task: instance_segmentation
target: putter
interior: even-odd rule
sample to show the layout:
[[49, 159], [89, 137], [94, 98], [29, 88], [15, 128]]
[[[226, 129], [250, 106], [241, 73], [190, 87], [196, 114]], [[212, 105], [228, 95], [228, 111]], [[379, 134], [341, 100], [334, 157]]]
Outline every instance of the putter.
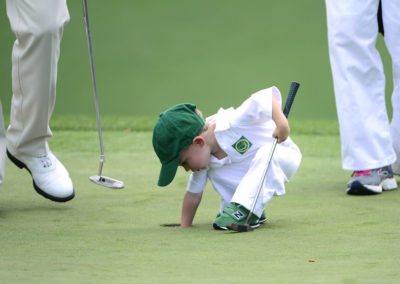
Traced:
[[99, 106], [99, 100], [97, 92], [95, 72], [93, 56], [92, 42], [90, 26], [87, 0], [82, 0], [83, 9], [83, 13], [86, 31], [88, 46], [90, 63], [93, 91], [96, 112], [98, 133], [99, 138], [100, 150], [100, 162], [98, 171], [98, 175], [93, 176], [89, 177], [91, 181], [98, 185], [113, 189], [122, 189], [124, 186], [124, 182], [108, 177], [102, 175], [103, 165], [105, 161], [103, 138], [101, 122]]
[[[249, 221], [253, 213], [264, 183], [265, 178], [271, 163], [272, 158], [276, 148], [277, 142], [278, 144], [278, 139], [275, 139], [273, 143], [267, 160], [267, 164], [263, 171], [261, 179], [258, 187], [256, 196], [253, 201], [251, 208], [244, 224], [232, 224], [227, 227], [233, 231], [240, 232], [244, 232], [253, 231], [254, 229], [250, 226]], [[290, 110], [300, 84], [296, 82], [292, 82], [290, 88], [289, 92], [283, 112], [287, 119], [288, 118]]]

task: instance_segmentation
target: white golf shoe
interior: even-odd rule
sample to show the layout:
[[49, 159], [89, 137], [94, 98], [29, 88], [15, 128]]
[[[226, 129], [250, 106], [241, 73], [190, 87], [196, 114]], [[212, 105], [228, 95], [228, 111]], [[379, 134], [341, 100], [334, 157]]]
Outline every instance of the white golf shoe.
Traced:
[[41, 195], [53, 201], [60, 202], [65, 202], [74, 198], [74, 191], [72, 182], [67, 171], [63, 165], [53, 154], [50, 150], [46, 156], [40, 157], [34, 157], [23, 155], [13, 155], [7, 149], [7, 154], [10, 160], [19, 168], [26, 168], [32, 176], [34, 189]]

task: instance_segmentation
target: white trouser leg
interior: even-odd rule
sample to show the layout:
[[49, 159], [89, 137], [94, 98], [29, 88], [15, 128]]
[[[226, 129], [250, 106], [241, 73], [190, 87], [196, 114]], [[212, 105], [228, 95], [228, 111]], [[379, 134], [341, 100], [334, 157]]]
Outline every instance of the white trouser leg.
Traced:
[[[271, 199], [273, 195], [281, 195], [285, 193], [285, 188], [284, 183], [294, 176], [301, 162], [301, 153], [297, 146], [289, 139], [282, 144], [278, 144], [276, 148], [267, 173], [262, 186], [262, 190], [258, 199], [253, 213], [259, 217], [260, 217], [267, 204]], [[265, 146], [260, 148], [252, 161], [250, 168], [241, 181], [236, 190], [232, 199], [232, 202], [238, 203], [250, 210], [256, 197], [260, 182], [262, 178], [262, 174], [267, 164], [267, 159], [271, 150], [270, 146]]]
[[69, 19], [69, 15], [66, 0], [7, 0], [7, 14], [13, 31], [17, 37], [12, 52], [12, 86], [13, 92], [10, 123], [7, 133], [7, 148], [14, 154], [25, 154], [33, 156], [42, 156], [47, 154], [47, 140], [52, 134], [49, 127], [49, 121], [54, 108], [56, 90], [57, 66], [60, 50], [60, 43], [64, 25]]
[[381, 167], [395, 162], [396, 156], [392, 146], [392, 141], [388, 117], [385, 102], [385, 80], [381, 58], [375, 46], [378, 30], [377, 18], [378, 0], [350, 0], [344, 1], [326, 0], [328, 29], [328, 38], [330, 59], [334, 85], [337, 109], [340, 127], [343, 168], [349, 170], [362, 170]]
[[400, 172], [400, 4], [398, 0], [386, 0], [382, 2], [383, 19], [385, 34], [384, 38], [388, 50], [392, 60], [393, 74], [393, 88], [392, 101], [393, 115], [391, 125], [391, 131], [394, 149], [397, 156], [396, 166]]

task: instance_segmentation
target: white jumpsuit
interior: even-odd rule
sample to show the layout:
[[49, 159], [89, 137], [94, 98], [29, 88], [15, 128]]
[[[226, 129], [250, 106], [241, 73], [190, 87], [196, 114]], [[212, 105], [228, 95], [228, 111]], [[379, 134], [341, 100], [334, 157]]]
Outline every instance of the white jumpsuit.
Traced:
[[7, 15], [12, 29], [16, 37], [12, 51], [12, 89], [13, 93], [11, 109], [10, 126], [5, 134], [2, 109], [0, 103], [0, 184], [3, 180], [4, 174], [5, 150], [7, 146], [12, 154], [26, 154], [32, 156], [43, 156], [47, 154], [48, 147], [47, 141], [52, 135], [49, 125], [49, 121], [54, 108], [56, 91], [57, 67], [60, 51], [60, 43], [65, 23], [69, 21], [69, 15], [66, 0], [6, 0]]
[[[219, 145], [228, 156], [220, 160], [212, 156], [208, 169], [192, 173], [187, 186], [187, 192], [199, 193], [203, 191], [209, 178], [214, 188], [221, 196], [220, 213], [231, 202], [239, 203], [250, 210], [257, 192], [263, 171], [267, 164], [267, 159], [274, 140], [272, 136], [275, 125], [272, 119], [272, 95], [281, 103], [281, 96], [279, 91], [275, 86], [255, 93], [238, 108], [220, 109], [217, 114], [206, 120], [216, 122], [215, 136]], [[254, 211], [255, 215], [260, 216], [266, 205], [273, 195], [283, 195], [285, 191], [284, 183], [294, 175], [300, 165], [301, 157], [300, 150], [289, 137], [286, 141], [277, 145], [270, 167], [263, 184], [262, 191]]]
[[378, 33], [378, 27], [377, 16], [379, 0], [326, 0], [329, 51], [340, 129], [341, 139], [343, 168], [347, 170], [364, 170], [382, 167], [394, 163], [394, 170], [400, 171], [400, 0], [382, 0], [382, 16], [385, 36], [384, 40], [389, 53], [392, 59], [394, 88], [392, 96], [393, 116], [390, 124], [385, 103], [385, 75], [380, 55], [375, 46]]

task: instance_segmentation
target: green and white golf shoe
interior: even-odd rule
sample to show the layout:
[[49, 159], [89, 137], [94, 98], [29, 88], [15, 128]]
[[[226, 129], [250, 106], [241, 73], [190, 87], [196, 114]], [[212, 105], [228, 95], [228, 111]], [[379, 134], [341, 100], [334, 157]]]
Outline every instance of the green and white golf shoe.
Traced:
[[[218, 214], [213, 224], [214, 229], [219, 230], [228, 230], [231, 224], [245, 224], [249, 213], [249, 210], [241, 205], [236, 203], [231, 203], [224, 209], [222, 214]], [[266, 218], [264, 212], [260, 218], [253, 214], [250, 219], [249, 222], [250, 227], [254, 229], [257, 228], [266, 221]]]

